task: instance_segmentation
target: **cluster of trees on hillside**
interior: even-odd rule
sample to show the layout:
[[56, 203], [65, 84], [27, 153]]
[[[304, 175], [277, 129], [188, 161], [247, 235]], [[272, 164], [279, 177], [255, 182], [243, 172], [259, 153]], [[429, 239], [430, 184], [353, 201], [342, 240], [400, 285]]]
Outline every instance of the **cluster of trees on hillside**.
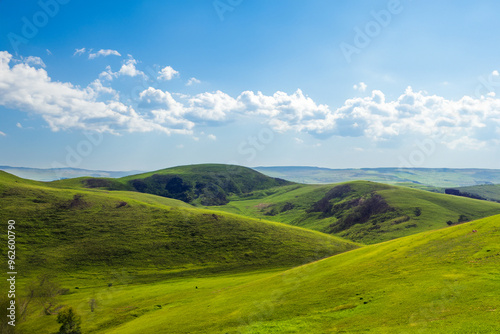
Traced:
[[466, 197], [476, 199], [483, 200], [487, 200], [487, 199], [479, 195], [471, 193], [461, 191], [457, 189], [450, 188], [446, 188], [448, 189], [445, 189], [445, 194], [450, 194], [450, 195]]

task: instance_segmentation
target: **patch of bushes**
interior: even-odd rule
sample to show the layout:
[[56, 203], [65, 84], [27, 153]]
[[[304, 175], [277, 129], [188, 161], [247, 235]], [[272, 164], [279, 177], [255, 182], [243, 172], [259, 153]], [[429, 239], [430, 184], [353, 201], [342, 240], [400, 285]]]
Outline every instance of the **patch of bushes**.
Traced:
[[470, 193], [461, 191], [457, 189], [450, 188], [446, 188], [448, 189], [445, 189], [445, 194], [450, 194], [450, 195], [466, 197], [476, 199], [483, 200], [487, 200], [487, 199], [477, 194]]
[[[368, 222], [372, 218], [374, 218], [373, 223], [386, 220], [397, 213], [394, 208], [390, 207], [380, 195], [373, 193], [369, 195], [350, 202], [353, 207], [345, 213], [333, 224], [329, 226], [331, 232], [336, 233], [350, 228], [351, 226]], [[390, 215], [381, 215], [386, 213]], [[374, 217], [378, 215], [380, 217]]]
[[55, 205], [57, 209], [63, 209], [61, 210], [72, 209], [81, 209], [86, 208], [90, 206], [91, 205], [82, 198], [85, 197], [81, 194], [75, 194], [72, 200], [60, 202]]
[[263, 214], [269, 216], [274, 216], [278, 214], [279, 213], [278, 209], [274, 206], [272, 207], [270, 207], [272, 208]]
[[281, 211], [282, 213], [293, 209], [295, 207], [293, 203], [287, 202], [286, 202], [282, 208]]
[[420, 207], [416, 207], [414, 210], [414, 213], [416, 217], [420, 216], [422, 212], [421, 208]]
[[83, 182], [85, 187], [92, 188], [109, 188], [112, 186], [112, 182], [110, 180], [99, 178], [88, 178], [90, 179], [85, 179]]
[[323, 198], [316, 202], [312, 205], [308, 212], [322, 212], [326, 216], [333, 216], [332, 210], [333, 212], [333, 204], [329, 202], [334, 199], [340, 200], [347, 197], [351, 191], [351, 187], [347, 184], [343, 184], [345, 185], [340, 185], [336, 186], [328, 191]]

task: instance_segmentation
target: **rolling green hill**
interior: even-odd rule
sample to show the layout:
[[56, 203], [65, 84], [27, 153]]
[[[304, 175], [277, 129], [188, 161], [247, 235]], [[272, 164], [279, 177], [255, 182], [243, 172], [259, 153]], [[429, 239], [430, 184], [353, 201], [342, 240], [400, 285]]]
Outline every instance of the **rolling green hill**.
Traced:
[[203, 164], [199, 165], [180, 166], [142, 174], [127, 176], [119, 179], [103, 178], [91, 178], [87, 177], [53, 182], [56, 187], [77, 187], [81, 185], [90, 188], [102, 188], [112, 190], [129, 190], [177, 199], [189, 203], [205, 205], [205, 206], [227, 204], [229, 195], [242, 195], [257, 190], [292, 184], [292, 182], [266, 176], [249, 168], [234, 165], [212, 164]]
[[[500, 303], [498, 298], [500, 269], [500, 215], [476, 221], [360, 248], [286, 271], [263, 271], [241, 274], [222, 274], [217, 276], [174, 278], [148, 284], [126, 283], [109, 288], [96, 286], [84, 287], [61, 298], [60, 304], [74, 305], [83, 318], [82, 327], [89, 333], [129, 334], [140, 333], [397, 333], [497, 333], [500, 329], [498, 318]], [[31, 315], [21, 328], [41, 334], [54, 332], [57, 328], [53, 317], [37, 314]], [[92, 313], [87, 301], [97, 296], [99, 303]], [[79, 282], [75, 277], [68, 284]]]
[[447, 222], [459, 223], [500, 213], [500, 204], [397, 186], [363, 181], [356, 181], [333, 185], [302, 185], [298, 184], [258, 191], [242, 196], [229, 197], [230, 202], [223, 206], [211, 207], [215, 209], [258, 218], [264, 218], [333, 234], [355, 241], [370, 244], [447, 226]]
[[153, 194], [176, 199], [195, 205], [254, 218], [271, 220], [339, 236], [357, 242], [371, 244], [467, 221], [500, 213], [500, 204], [441, 194], [405, 187], [365, 181], [356, 181], [331, 185], [309, 185], [293, 183], [268, 177], [249, 168], [229, 165], [206, 164], [202, 165], [183, 166], [116, 179], [92, 178], [79, 178], [50, 182], [51, 186], [60, 188], [81, 189], [127, 190]]
[[[280, 268], [288, 268], [359, 247], [357, 244], [317, 232], [269, 221], [255, 219], [193, 207], [181, 201], [137, 192], [76, 188], [58, 188], [51, 184], [25, 180], [0, 171], [0, 221], [15, 220], [16, 245], [17, 297], [18, 305], [28, 305], [26, 317], [46, 314], [35, 327], [18, 333], [50, 333], [55, 321], [50, 315], [57, 313], [61, 305], [51, 300], [83, 290], [123, 284], [123, 276], [132, 277], [131, 284], [150, 283], [174, 277], [208, 276], [224, 273], [243, 273], [257, 270], [270, 271]], [[7, 254], [7, 243], [3, 242], [0, 247], [1, 254]], [[3, 316], [0, 322], [0, 331], [6, 330]], [[0, 306], [8, 302], [3, 295], [0, 299]], [[0, 287], [7, 290], [6, 281], [2, 280]], [[5, 256], [1, 266], [8, 268]]]
[[216, 270], [236, 268], [291, 266], [358, 247], [350, 242], [316, 232], [268, 221], [194, 208], [184, 202], [136, 192], [52, 188], [42, 183], [24, 180], [0, 171], [0, 220], [5, 221], [12, 219], [16, 221], [17, 245], [20, 255], [18, 269], [26, 275], [40, 270], [83, 271], [97, 272], [111, 268], [143, 268], [168, 271], [189, 268], [212, 268]]
[[[129, 190], [132, 180], [146, 180], [159, 172], [122, 179], [82, 178], [47, 183], [25, 180], [0, 171], [0, 217], [1, 221], [16, 220], [16, 270], [20, 273], [17, 285], [19, 306], [29, 305], [16, 330], [20, 333], [54, 334], [58, 328], [54, 315], [65, 306], [72, 306], [81, 317], [84, 333], [321, 333], [342, 332], [407, 333], [490, 333], [498, 330], [500, 246], [500, 214], [500, 204], [378, 183], [361, 181], [329, 185], [310, 185], [287, 183], [250, 173], [220, 183], [228, 204], [204, 208], [174, 199]], [[184, 183], [194, 184], [208, 178], [200, 165], [168, 171], [165, 175], [181, 178]], [[240, 186], [238, 191], [228, 191], [227, 183]], [[362, 246], [337, 236], [374, 245]], [[222, 171], [223, 165], [216, 165], [212, 172]], [[8, 300], [0, 297], [0, 307]], [[199, 196], [192, 203], [201, 205]], [[492, 215], [477, 221], [465, 221]], [[4, 280], [0, 288], [8, 289]], [[6, 253], [5, 242], [0, 251]]]

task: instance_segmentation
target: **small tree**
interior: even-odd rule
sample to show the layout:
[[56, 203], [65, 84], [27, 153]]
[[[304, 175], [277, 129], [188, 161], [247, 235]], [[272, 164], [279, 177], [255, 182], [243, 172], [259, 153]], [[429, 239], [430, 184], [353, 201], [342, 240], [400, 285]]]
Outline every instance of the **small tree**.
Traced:
[[89, 300], [89, 304], [91, 312], [94, 312], [95, 308], [97, 303], [95, 298], [93, 298]]
[[80, 317], [74, 312], [72, 307], [64, 309], [60, 311], [57, 317], [57, 322], [61, 324], [58, 334], [81, 334], [81, 330], [80, 327], [81, 321]]
[[38, 275], [37, 279], [29, 283], [26, 288], [26, 297], [19, 303], [20, 313], [20, 318], [24, 318], [26, 314], [31, 301], [33, 301], [43, 307], [44, 313], [47, 315], [51, 315], [53, 306], [57, 303], [57, 298], [61, 291], [59, 284], [53, 281], [52, 282], [52, 277], [48, 274], [43, 274], [39, 276]]

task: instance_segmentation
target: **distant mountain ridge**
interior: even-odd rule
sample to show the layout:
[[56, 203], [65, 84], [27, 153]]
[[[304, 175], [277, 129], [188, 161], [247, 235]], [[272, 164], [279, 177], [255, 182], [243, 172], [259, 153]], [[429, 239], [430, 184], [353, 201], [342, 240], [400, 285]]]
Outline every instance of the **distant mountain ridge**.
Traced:
[[38, 181], [43, 181], [45, 182], [63, 179], [81, 177], [87, 176], [92, 177], [106, 177], [117, 178], [139, 173], [143, 171], [115, 171], [93, 170], [74, 168], [49, 168], [45, 169], [39, 168], [22, 167], [0, 166], [0, 170], [4, 171], [22, 178]]
[[[303, 166], [276, 166], [264, 167], [260, 166], [251, 168], [268, 176], [279, 178], [294, 182], [312, 184], [325, 184], [361, 180], [392, 184], [406, 183], [418, 188], [434, 187], [445, 188], [473, 186], [487, 184], [500, 184], [500, 169], [449, 168], [359, 168], [335, 169], [323, 167]], [[93, 170], [74, 168], [63, 168], [59, 169], [53, 168], [46, 169], [22, 167], [0, 166], [1, 170], [23, 178], [39, 181], [51, 181], [70, 178], [85, 177], [95, 177], [118, 178], [144, 173], [144, 171], [115, 171]], [[436, 191], [442, 192], [444, 190], [436, 189]]]
[[359, 180], [370, 181], [390, 184], [409, 183], [421, 188], [428, 187], [457, 187], [470, 186], [484, 184], [500, 184], [500, 169], [448, 168], [364, 168], [333, 169], [318, 167], [283, 166], [279, 167], [255, 167], [254, 169], [268, 176], [279, 177], [287, 180], [301, 183], [318, 184], [335, 183]]

